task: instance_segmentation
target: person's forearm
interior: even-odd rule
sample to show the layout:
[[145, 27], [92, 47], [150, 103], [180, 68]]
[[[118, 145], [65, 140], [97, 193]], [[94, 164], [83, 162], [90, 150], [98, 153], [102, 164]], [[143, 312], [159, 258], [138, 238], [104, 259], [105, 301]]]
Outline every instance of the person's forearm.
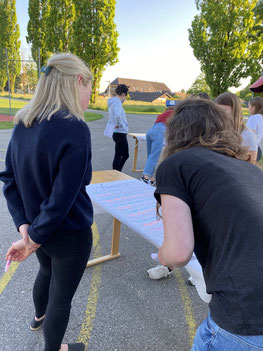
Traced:
[[172, 248], [166, 245], [163, 245], [159, 250], [158, 257], [161, 264], [167, 267], [181, 267], [186, 265], [189, 261], [191, 257], [191, 255], [184, 255], [182, 251], [176, 253], [173, 248]]

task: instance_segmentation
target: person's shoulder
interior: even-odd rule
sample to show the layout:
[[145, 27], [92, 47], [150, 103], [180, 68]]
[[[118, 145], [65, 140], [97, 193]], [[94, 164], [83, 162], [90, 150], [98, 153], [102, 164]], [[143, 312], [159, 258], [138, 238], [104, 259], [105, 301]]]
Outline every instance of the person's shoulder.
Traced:
[[90, 132], [87, 123], [73, 115], [69, 115], [69, 111], [61, 110], [63, 111], [58, 111], [53, 115], [49, 121], [45, 121], [41, 122], [44, 134], [49, 133], [52, 135], [57, 136], [58, 139], [65, 139], [70, 140], [77, 145], [81, 145], [87, 142], [90, 138]]
[[213, 155], [214, 153], [215, 152], [208, 149], [200, 147], [193, 147], [187, 149], [181, 150], [175, 153], [167, 158], [167, 161], [171, 161], [170, 162], [174, 160], [178, 161], [182, 160], [186, 161], [187, 160], [196, 160], [196, 158], [203, 159], [207, 159], [208, 154]]
[[258, 122], [262, 122], [263, 124], [263, 119], [261, 114], [256, 114], [249, 116], [248, 121], [248, 123], [253, 121]]

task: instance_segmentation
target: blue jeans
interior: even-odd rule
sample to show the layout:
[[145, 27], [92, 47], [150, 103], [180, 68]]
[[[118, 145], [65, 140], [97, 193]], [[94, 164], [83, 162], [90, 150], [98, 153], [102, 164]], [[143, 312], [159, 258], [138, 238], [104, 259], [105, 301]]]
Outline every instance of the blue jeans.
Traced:
[[241, 335], [233, 334], [221, 328], [214, 322], [209, 312], [208, 316], [202, 323], [199, 327], [196, 333], [193, 345], [191, 351], [250, 351], [263, 350], [263, 335], [249, 336], [245, 336]]
[[143, 174], [148, 176], [151, 177], [154, 175], [155, 168], [161, 153], [164, 141], [165, 132], [165, 128], [166, 128], [164, 123], [160, 122], [153, 125], [153, 127], [148, 131], [146, 135], [147, 149], [147, 161], [144, 169]]

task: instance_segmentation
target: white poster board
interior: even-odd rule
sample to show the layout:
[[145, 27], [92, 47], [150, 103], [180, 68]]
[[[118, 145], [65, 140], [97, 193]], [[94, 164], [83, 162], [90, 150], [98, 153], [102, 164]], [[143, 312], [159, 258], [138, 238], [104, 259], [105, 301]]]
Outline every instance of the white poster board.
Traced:
[[[127, 180], [123, 180], [111, 182], [92, 184], [86, 187], [86, 190], [92, 201], [114, 217], [137, 233], [158, 248], [162, 245], [163, 239], [163, 225], [162, 220], [156, 220], [156, 201], [153, 194], [155, 190], [155, 188], [147, 184], [136, 179], [129, 179]], [[201, 266], [195, 256], [194, 254], [185, 268], [192, 277], [198, 293], [202, 300], [208, 303], [212, 297], [207, 294]]]

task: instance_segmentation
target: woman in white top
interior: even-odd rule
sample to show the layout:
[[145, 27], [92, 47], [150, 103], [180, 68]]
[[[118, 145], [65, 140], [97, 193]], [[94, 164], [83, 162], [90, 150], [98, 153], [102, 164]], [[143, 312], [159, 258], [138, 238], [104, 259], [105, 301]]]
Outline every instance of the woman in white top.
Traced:
[[261, 156], [262, 156], [262, 152], [260, 148], [260, 143], [263, 138], [263, 98], [262, 98], [258, 96], [251, 99], [248, 106], [250, 116], [247, 122], [247, 127], [248, 127], [255, 132], [257, 140], [258, 150], [258, 154], [257, 161], [260, 160]]
[[225, 93], [221, 94], [216, 98], [214, 102], [222, 107], [228, 114], [232, 119], [234, 125], [234, 129], [240, 133], [242, 137], [244, 145], [249, 147], [250, 161], [251, 163], [255, 164], [257, 157], [258, 145], [256, 136], [251, 129], [247, 127], [244, 123], [242, 108], [240, 100], [236, 95], [230, 92]]

